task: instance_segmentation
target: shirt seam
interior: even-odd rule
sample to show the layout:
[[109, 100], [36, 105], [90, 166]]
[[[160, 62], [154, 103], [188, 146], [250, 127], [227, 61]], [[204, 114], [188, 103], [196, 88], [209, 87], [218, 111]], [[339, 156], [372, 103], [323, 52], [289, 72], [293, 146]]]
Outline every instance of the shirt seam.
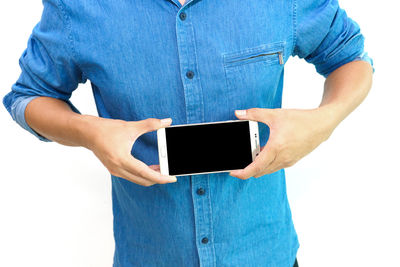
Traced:
[[203, 91], [201, 75], [199, 66], [198, 65], [197, 46], [195, 37], [195, 33], [194, 28], [192, 23], [190, 23], [190, 28], [192, 33], [191, 36], [192, 41], [194, 48], [195, 63], [196, 69], [198, 73], [198, 77], [201, 77], [199, 78], [198, 79], [198, 85], [201, 92], [201, 102], [202, 100], [201, 107], [202, 105], [201, 114], [201, 121], [204, 122], [204, 91]]
[[68, 33], [68, 41], [69, 45], [67, 47], [71, 58], [79, 68], [81, 72], [83, 77], [80, 78], [80, 82], [84, 81], [88, 76], [87, 76], [82, 67], [77, 59], [77, 55], [76, 50], [74, 44], [74, 39], [72, 33], [72, 27], [71, 20], [66, 10], [65, 4], [64, 4], [62, 0], [56, 0], [57, 4], [61, 11], [63, 19], [63, 23]]
[[293, 31], [292, 29], [293, 35], [293, 45], [291, 53], [292, 57], [293, 56], [295, 52], [295, 48], [297, 44], [297, 0], [293, 0], [292, 4], [293, 12], [293, 17], [292, 21], [293, 25]]
[[213, 218], [212, 206], [211, 199], [212, 197], [210, 187], [210, 175], [207, 175], [207, 185], [209, 189], [209, 197], [208, 201], [210, 212], [210, 225], [212, 237], [212, 250], [214, 258], [213, 263], [213, 267], [215, 267], [217, 266], [216, 261], [215, 242], [215, 238], [213, 226], [214, 221]]

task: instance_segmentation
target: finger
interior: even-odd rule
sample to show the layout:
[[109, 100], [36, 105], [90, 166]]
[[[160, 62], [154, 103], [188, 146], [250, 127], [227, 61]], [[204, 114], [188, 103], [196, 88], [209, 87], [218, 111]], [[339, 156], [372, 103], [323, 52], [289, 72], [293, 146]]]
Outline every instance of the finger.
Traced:
[[119, 177], [137, 184], [144, 186], [150, 186], [155, 184], [155, 182], [151, 181], [135, 175], [123, 169], [121, 169], [120, 168], [118, 177]]
[[147, 132], [155, 131], [161, 128], [167, 127], [168, 126], [172, 123], [172, 119], [171, 118], [159, 119], [153, 118], [149, 118], [144, 120], [134, 122], [135, 128], [136, 126], [140, 134], [143, 134]]
[[252, 109], [242, 110], [235, 110], [235, 114], [239, 119], [246, 120], [250, 120], [254, 121], [263, 122], [271, 120], [273, 116], [274, 109], [260, 108], [250, 108]]
[[163, 175], [155, 170], [154, 170], [147, 165], [143, 162], [134, 158], [135, 157], [129, 157], [131, 158], [122, 163], [123, 168], [134, 175], [141, 177], [159, 184], [163, 184], [177, 181], [177, 178], [175, 176]]
[[253, 162], [243, 169], [239, 170], [235, 170], [230, 173], [231, 176], [234, 176], [241, 179], [248, 179], [248, 178], [256, 176], [264, 171], [267, 166], [273, 162], [276, 156], [276, 151], [270, 146], [267, 144], [265, 147], [259, 154], [255, 159]]

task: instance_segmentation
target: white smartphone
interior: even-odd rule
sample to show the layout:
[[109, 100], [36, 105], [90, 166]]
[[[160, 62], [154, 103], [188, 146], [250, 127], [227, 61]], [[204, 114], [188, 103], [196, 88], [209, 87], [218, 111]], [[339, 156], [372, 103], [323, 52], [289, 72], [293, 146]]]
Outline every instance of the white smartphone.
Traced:
[[251, 163], [260, 152], [258, 123], [256, 121], [244, 120], [231, 120], [218, 122], [175, 125], [157, 130], [158, 148], [160, 167], [161, 174], [177, 176], [203, 174], [210, 173], [227, 172], [237, 169], [242, 169]]

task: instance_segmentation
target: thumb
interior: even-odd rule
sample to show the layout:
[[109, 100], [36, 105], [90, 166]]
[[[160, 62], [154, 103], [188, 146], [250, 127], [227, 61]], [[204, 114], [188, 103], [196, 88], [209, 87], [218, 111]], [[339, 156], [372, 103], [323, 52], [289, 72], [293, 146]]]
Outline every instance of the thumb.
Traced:
[[239, 119], [256, 121], [261, 122], [266, 122], [272, 120], [274, 113], [273, 115], [274, 110], [273, 109], [261, 108], [249, 108], [251, 109], [243, 110], [235, 110], [235, 114]]
[[171, 124], [172, 120], [171, 118], [159, 119], [153, 118], [150, 118], [140, 121], [140, 125], [139, 130], [143, 133], [154, 131], [168, 126]]

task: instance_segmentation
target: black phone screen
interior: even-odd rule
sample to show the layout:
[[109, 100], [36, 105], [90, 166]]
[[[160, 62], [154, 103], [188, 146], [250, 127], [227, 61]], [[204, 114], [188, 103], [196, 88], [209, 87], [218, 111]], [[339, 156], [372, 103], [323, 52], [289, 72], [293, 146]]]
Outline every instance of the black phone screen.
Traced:
[[249, 121], [238, 121], [236, 122], [229, 122], [182, 126], [165, 128], [169, 171], [169, 175], [181, 175], [193, 173], [220, 171], [238, 169], [243, 169], [252, 162], [252, 156], [250, 136]]

